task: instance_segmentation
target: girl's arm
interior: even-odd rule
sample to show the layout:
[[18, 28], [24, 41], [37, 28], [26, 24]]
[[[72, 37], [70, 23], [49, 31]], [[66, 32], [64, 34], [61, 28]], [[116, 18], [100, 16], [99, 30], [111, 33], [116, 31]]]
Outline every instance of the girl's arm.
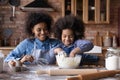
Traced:
[[75, 40], [74, 46], [75, 44], [75, 48], [71, 51], [70, 55], [71, 57], [75, 56], [75, 54], [81, 53], [91, 50], [94, 46], [92, 42], [88, 40], [77, 40], [76, 42]]
[[62, 51], [64, 51], [60, 48], [56, 48], [55, 50], [54, 48], [54, 53], [57, 54], [61, 52]]
[[91, 50], [94, 46], [92, 42], [88, 40], [79, 40], [75, 41], [75, 46], [80, 48], [80, 53], [81, 53]]

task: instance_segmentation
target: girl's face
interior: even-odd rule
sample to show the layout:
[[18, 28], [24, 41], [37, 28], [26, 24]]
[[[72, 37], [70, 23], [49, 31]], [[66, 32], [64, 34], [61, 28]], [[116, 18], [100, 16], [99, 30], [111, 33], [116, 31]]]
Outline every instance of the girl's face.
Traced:
[[47, 29], [47, 25], [43, 22], [41, 23], [39, 23], [34, 26], [32, 30], [32, 31], [35, 35], [35, 38], [36, 36], [39, 40], [44, 41], [48, 35], [49, 31]]
[[74, 41], [74, 35], [72, 30], [70, 29], [64, 29], [62, 32], [61, 38], [64, 45], [67, 46], [71, 45]]

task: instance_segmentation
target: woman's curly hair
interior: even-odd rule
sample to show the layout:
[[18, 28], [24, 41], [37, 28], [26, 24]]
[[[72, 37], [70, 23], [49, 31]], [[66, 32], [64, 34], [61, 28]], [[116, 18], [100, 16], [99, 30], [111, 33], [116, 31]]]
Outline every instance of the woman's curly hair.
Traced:
[[29, 36], [34, 36], [34, 33], [33, 35], [32, 30], [36, 24], [43, 22], [47, 24], [47, 28], [49, 32], [51, 30], [51, 26], [53, 21], [52, 17], [48, 14], [44, 12], [39, 12], [41, 13], [30, 13], [28, 16], [26, 23], [26, 32], [27, 32]]
[[54, 29], [55, 37], [61, 40], [62, 30], [65, 29], [69, 29], [73, 30], [74, 36], [74, 40], [80, 39], [84, 38], [84, 33], [85, 29], [83, 21], [76, 16], [70, 15], [68, 15], [62, 18], [59, 18], [55, 23], [53, 27]]

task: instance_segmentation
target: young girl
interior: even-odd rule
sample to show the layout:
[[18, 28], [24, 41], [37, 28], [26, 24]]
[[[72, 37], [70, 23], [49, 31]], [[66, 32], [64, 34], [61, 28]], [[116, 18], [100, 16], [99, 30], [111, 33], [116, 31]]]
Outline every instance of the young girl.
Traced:
[[57, 20], [54, 26], [54, 31], [56, 38], [60, 39], [62, 43], [57, 46], [54, 50], [55, 53], [57, 54], [62, 51], [66, 51], [64, 52], [68, 55], [66, 56], [74, 57], [76, 55], [82, 55], [82, 62], [94, 62], [98, 61], [98, 57], [96, 56], [85, 54], [82, 53], [90, 50], [94, 47], [93, 46], [92, 42], [89, 41], [84, 39], [84, 33], [85, 29], [84, 24], [81, 20], [74, 16], [69, 15], [67, 16], [66, 16]]
[[52, 17], [45, 13], [41, 12], [42, 13], [31, 13], [28, 17], [26, 24], [27, 24], [26, 26], [26, 30], [30, 37], [24, 40], [12, 51], [10, 53], [5, 59], [4, 61], [10, 63], [8, 64], [14, 65], [16, 64], [14, 60], [19, 60], [21, 64], [26, 63], [26, 64], [41, 63], [48, 62], [48, 64], [52, 64], [55, 63], [55, 55], [51, 53], [53, 47], [55, 47], [58, 43], [59, 45], [59, 41], [55, 39], [50, 39], [48, 36], [51, 29], [52, 19]]

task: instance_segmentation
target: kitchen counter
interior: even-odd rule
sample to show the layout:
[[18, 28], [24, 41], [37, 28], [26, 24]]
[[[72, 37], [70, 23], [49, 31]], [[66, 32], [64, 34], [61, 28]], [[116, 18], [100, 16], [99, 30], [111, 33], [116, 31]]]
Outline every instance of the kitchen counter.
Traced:
[[10, 53], [10, 51], [14, 49], [16, 47], [0, 47], [0, 51], [6, 56]]
[[[35, 73], [36, 70], [41, 69], [56, 69], [59, 67], [55, 66], [51, 65], [53, 66], [48, 65], [50, 66], [44, 66], [46, 65], [42, 66], [38, 65], [40, 66], [36, 66], [30, 65], [32, 66], [28, 65], [30, 66], [25, 66], [25, 69], [24, 70], [26, 71], [16, 72], [11, 71], [7, 64], [5, 62], [4, 67], [4, 72], [0, 73], [0, 79], [3, 80], [64, 80], [69, 77], [72, 77], [70, 76], [50, 76], [47, 74], [43, 74], [39, 75]], [[100, 80], [120, 80], [120, 75], [115, 75], [117, 76], [105, 78], [99, 79]]]
[[51, 68], [55, 69], [59, 67], [56, 66], [51, 66], [53, 65], [49, 66], [51, 65], [47, 66], [43, 65], [45, 66], [39, 66], [33, 65], [25, 66], [23, 70], [24, 70], [26, 71], [16, 72], [11, 71], [11, 70], [7, 64], [5, 62], [4, 67], [4, 72], [0, 73], [0, 79], [7, 80], [64, 80], [69, 76], [49, 76], [48, 74], [44, 74], [38, 75], [34, 72], [37, 70], [42, 69], [47, 69]]
[[16, 47], [11, 47], [13, 46], [9, 47], [0, 47], [0, 49], [7, 50], [5, 49], [10, 49], [11, 50], [15, 48]]

